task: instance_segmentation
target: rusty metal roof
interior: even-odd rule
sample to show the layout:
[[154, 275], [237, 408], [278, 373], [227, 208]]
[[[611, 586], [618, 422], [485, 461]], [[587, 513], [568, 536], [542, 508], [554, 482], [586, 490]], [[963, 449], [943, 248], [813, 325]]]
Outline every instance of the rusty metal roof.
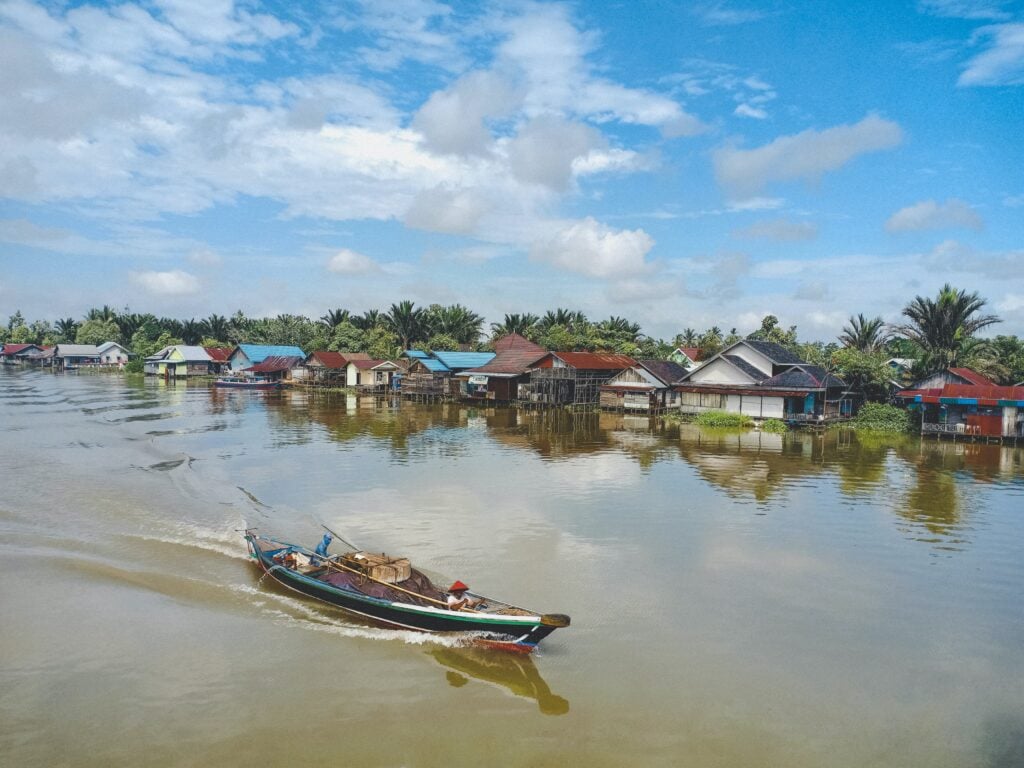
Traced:
[[370, 356], [366, 353], [362, 352], [342, 352], [322, 350], [318, 350], [311, 353], [306, 359], [307, 364], [314, 360], [318, 361], [322, 367], [330, 369], [341, 369], [345, 367], [348, 362], [356, 360], [369, 360]]
[[510, 334], [495, 342], [495, 347], [498, 353], [494, 359], [484, 365], [463, 372], [463, 374], [516, 376], [525, 374], [530, 367], [547, 355], [547, 350], [517, 334]]
[[271, 373], [289, 370], [301, 364], [305, 358], [297, 356], [268, 356], [261, 362], [245, 370], [257, 373]]
[[968, 368], [948, 368], [949, 372], [967, 381], [970, 385], [981, 386], [996, 386], [996, 382]]
[[214, 362], [227, 362], [230, 356], [232, 350], [228, 348], [212, 347], [203, 347], [205, 351]]
[[578, 370], [600, 370], [617, 371], [626, 369], [637, 363], [630, 356], [608, 353], [578, 352], [551, 352], [540, 361], [540, 365], [535, 367], [552, 367], [550, 358], [556, 357], [561, 360], [567, 365]]

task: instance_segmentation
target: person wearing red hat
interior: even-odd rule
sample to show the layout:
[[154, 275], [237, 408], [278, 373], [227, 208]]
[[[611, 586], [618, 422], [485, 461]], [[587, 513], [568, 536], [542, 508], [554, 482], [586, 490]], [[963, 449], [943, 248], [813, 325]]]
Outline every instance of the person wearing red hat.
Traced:
[[459, 580], [456, 580], [451, 586], [448, 591], [447, 605], [450, 610], [461, 610], [465, 608], [474, 608], [482, 603], [482, 600], [470, 598], [467, 594], [468, 586]]

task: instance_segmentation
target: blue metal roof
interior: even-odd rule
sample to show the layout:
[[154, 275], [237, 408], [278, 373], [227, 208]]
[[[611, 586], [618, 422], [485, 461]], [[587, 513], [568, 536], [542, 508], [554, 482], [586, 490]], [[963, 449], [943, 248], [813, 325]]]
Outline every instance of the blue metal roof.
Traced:
[[421, 350], [406, 350], [403, 354], [407, 357], [413, 359], [427, 359], [430, 357], [429, 353]]
[[431, 358], [424, 358], [416, 360], [432, 372], [439, 372], [441, 373], [450, 372], [450, 369], [439, 360]]
[[463, 370], [475, 368], [488, 363], [495, 358], [495, 353], [491, 352], [469, 352], [447, 351], [434, 351], [434, 357], [441, 362], [451, 370]]
[[259, 363], [264, 361], [268, 357], [288, 357], [297, 356], [305, 358], [306, 354], [302, 349], [297, 346], [283, 345], [268, 345], [246, 344], [239, 344], [238, 347], [252, 363]]

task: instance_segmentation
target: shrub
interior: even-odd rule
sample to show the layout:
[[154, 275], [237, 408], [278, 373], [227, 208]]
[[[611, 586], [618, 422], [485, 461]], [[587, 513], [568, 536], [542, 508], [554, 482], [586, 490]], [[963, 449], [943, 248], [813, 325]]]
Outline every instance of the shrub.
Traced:
[[726, 428], [749, 427], [753, 426], [753, 419], [743, 414], [735, 413], [729, 413], [722, 411], [707, 411], [699, 414], [695, 419], [695, 423], [705, 427]]
[[766, 419], [761, 425], [761, 430], [765, 432], [776, 433], [784, 433], [789, 430], [788, 426], [782, 420], [776, 419]]
[[880, 432], [909, 432], [913, 431], [914, 421], [911, 414], [906, 410], [893, 405], [876, 403], [865, 403], [856, 417], [852, 420], [852, 424], [856, 429]]

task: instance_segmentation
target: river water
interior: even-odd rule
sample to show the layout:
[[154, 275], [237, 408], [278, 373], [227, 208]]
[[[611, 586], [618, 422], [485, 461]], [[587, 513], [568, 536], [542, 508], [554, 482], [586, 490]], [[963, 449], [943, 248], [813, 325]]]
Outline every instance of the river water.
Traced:
[[[103, 766], [356, 764], [361, 766], [578, 765], [1006, 767], [1024, 765], [1024, 450], [995, 446], [821, 434], [713, 433], [620, 415], [553, 415], [286, 393], [230, 392], [108, 375], [55, 375], [26, 369], [0, 371], [0, 762], [12, 766]], [[237, 529], [256, 525], [266, 534], [315, 545], [323, 522], [364, 548], [404, 555], [439, 580], [460, 577], [478, 591], [573, 618], [529, 659], [465, 646], [450, 638], [377, 628], [261, 581]]]

